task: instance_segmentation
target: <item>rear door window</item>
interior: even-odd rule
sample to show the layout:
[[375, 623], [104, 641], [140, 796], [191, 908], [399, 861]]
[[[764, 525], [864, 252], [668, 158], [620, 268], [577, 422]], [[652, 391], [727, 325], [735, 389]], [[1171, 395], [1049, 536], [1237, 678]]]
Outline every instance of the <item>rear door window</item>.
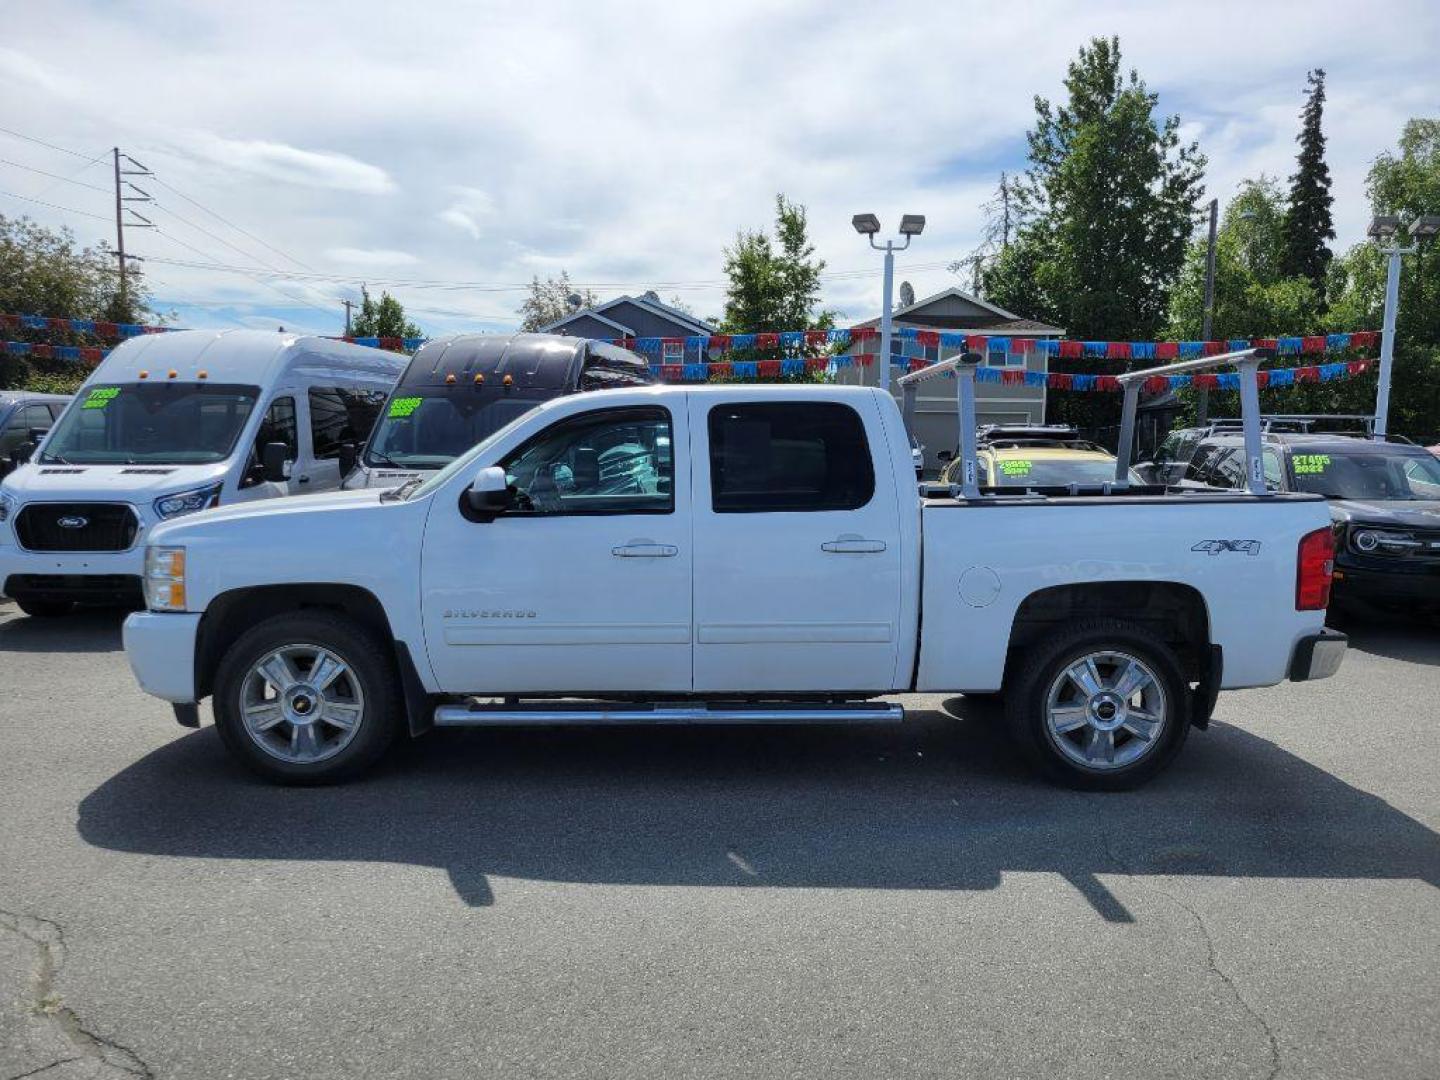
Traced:
[[311, 387], [308, 393], [313, 455], [315, 459], [331, 459], [339, 457], [341, 446], [348, 443], [357, 445], [367, 440], [387, 397], [384, 391], [330, 387]]
[[850, 510], [865, 506], [874, 495], [875, 477], [863, 423], [855, 409], [838, 403], [738, 403], [715, 406], [708, 417], [712, 509], [716, 513], [799, 512]]

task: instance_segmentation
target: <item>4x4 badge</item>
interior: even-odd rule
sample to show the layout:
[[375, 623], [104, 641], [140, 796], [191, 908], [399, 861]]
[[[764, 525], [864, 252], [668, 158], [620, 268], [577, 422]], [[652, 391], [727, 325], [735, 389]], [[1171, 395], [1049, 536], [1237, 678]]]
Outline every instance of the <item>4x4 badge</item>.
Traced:
[[1242, 552], [1251, 556], [1258, 556], [1261, 549], [1261, 542], [1257, 540], [1225, 540], [1217, 539], [1198, 542], [1192, 546], [1192, 551], [1205, 553], [1213, 556], [1225, 552]]

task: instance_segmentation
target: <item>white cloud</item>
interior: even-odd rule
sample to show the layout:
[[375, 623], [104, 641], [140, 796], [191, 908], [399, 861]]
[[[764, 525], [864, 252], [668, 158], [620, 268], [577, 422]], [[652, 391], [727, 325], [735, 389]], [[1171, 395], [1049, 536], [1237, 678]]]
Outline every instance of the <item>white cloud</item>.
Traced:
[[[405, 7], [355, 0], [342, 23], [327, 6], [256, 0], [242, 8], [161, 0], [118, 8], [68, 0], [7, 12], [6, 44], [25, 64], [0, 63], [0, 124], [90, 153], [118, 142], [169, 183], [285, 253], [258, 244], [161, 190], [160, 234], [135, 234], [136, 251], [165, 258], [214, 262], [311, 269], [355, 276], [405, 266], [402, 277], [476, 283], [456, 289], [392, 288], [430, 331], [513, 323], [523, 281], [561, 268], [605, 294], [655, 287], [712, 316], [723, 308], [722, 251], [739, 229], [769, 226], [777, 190], [808, 206], [815, 245], [831, 271], [866, 270], [866, 276], [826, 279], [824, 303], [861, 318], [877, 307], [880, 261], [849, 228], [851, 214], [870, 209], [892, 226], [902, 211], [926, 213], [929, 228], [899, 260], [899, 275], [923, 295], [956, 281], [944, 265], [973, 248], [999, 170], [1022, 168], [1033, 94], [1059, 98], [1066, 64], [1090, 36], [1115, 33], [1167, 113], [1178, 112], [1210, 158], [1208, 188], [1224, 199], [1246, 175], [1290, 175], [1306, 69], [1322, 65], [1330, 74], [1326, 120], [1340, 248], [1361, 238], [1365, 216], [1364, 172], [1409, 115], [1434, 114], [1440, 78], [1426, 47], [1440, 38], [1440, 6], [1415, 0], [1378, 1], [1357, 21], [1351, 0], [1138, 4], [1129, 0], [1017, 5], [922, 3], [891, 19], [860, 0], [675, 5], [511, 4], [440, 0]], [[148, 262], [167, 299], [212, 301], [236, 294], [299, 319], [338, 323], [351, 281], [272, 282]], [[4, 156], [56, 171], [76, 161], [0, 137]], [[60, 187], [47, 200], [106, 215], [104, 194]], [[104, 235], [103, 223], [55, 215], [89, 238]], [[120, 56], [131, 76], [117, 94], [111, 58]], [[170, 210], [236, 245], [230, 248], [168, 214]], [[182, 309], [190, 322], [222, 309], [213, 305]], [[35, 194], [1, 169], [2, 189]], [[623, 62], [606, 59], [614, 41], [625, 42]]]
[[409, 252], [385, 249], [365, 249], [346, 247], [329, 248], [324, 254], [330, 261], [343, 267], [360, 269], [411, 266], [419, 263], [420, 259]]

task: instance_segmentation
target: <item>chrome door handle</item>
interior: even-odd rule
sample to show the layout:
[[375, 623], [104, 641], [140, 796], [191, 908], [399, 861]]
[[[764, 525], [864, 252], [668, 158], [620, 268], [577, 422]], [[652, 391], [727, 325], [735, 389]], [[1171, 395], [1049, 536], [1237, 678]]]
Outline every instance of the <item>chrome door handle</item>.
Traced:
[[678, 556], [678, 546], [645, 542], [622, 544], [612, 548], [612, 556], [624, 558], [666, 558]]
[[823, 551], [830, 553], [878, 553], [886, 550], [886, 542], [877, 540], [849, 539], [842, 539], [822, 543], [821, 547]]

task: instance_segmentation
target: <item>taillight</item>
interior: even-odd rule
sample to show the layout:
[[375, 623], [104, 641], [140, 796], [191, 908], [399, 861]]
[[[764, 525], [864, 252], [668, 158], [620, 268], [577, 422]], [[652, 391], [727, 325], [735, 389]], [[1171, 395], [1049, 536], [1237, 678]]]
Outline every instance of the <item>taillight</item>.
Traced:
[[1308, 533], [1299, 542], [1298, 551], [1295, 610], [1324, 610], [1329, 602], [1334, 565], [1335, 545], [1334, 535], [1330, 526]]

